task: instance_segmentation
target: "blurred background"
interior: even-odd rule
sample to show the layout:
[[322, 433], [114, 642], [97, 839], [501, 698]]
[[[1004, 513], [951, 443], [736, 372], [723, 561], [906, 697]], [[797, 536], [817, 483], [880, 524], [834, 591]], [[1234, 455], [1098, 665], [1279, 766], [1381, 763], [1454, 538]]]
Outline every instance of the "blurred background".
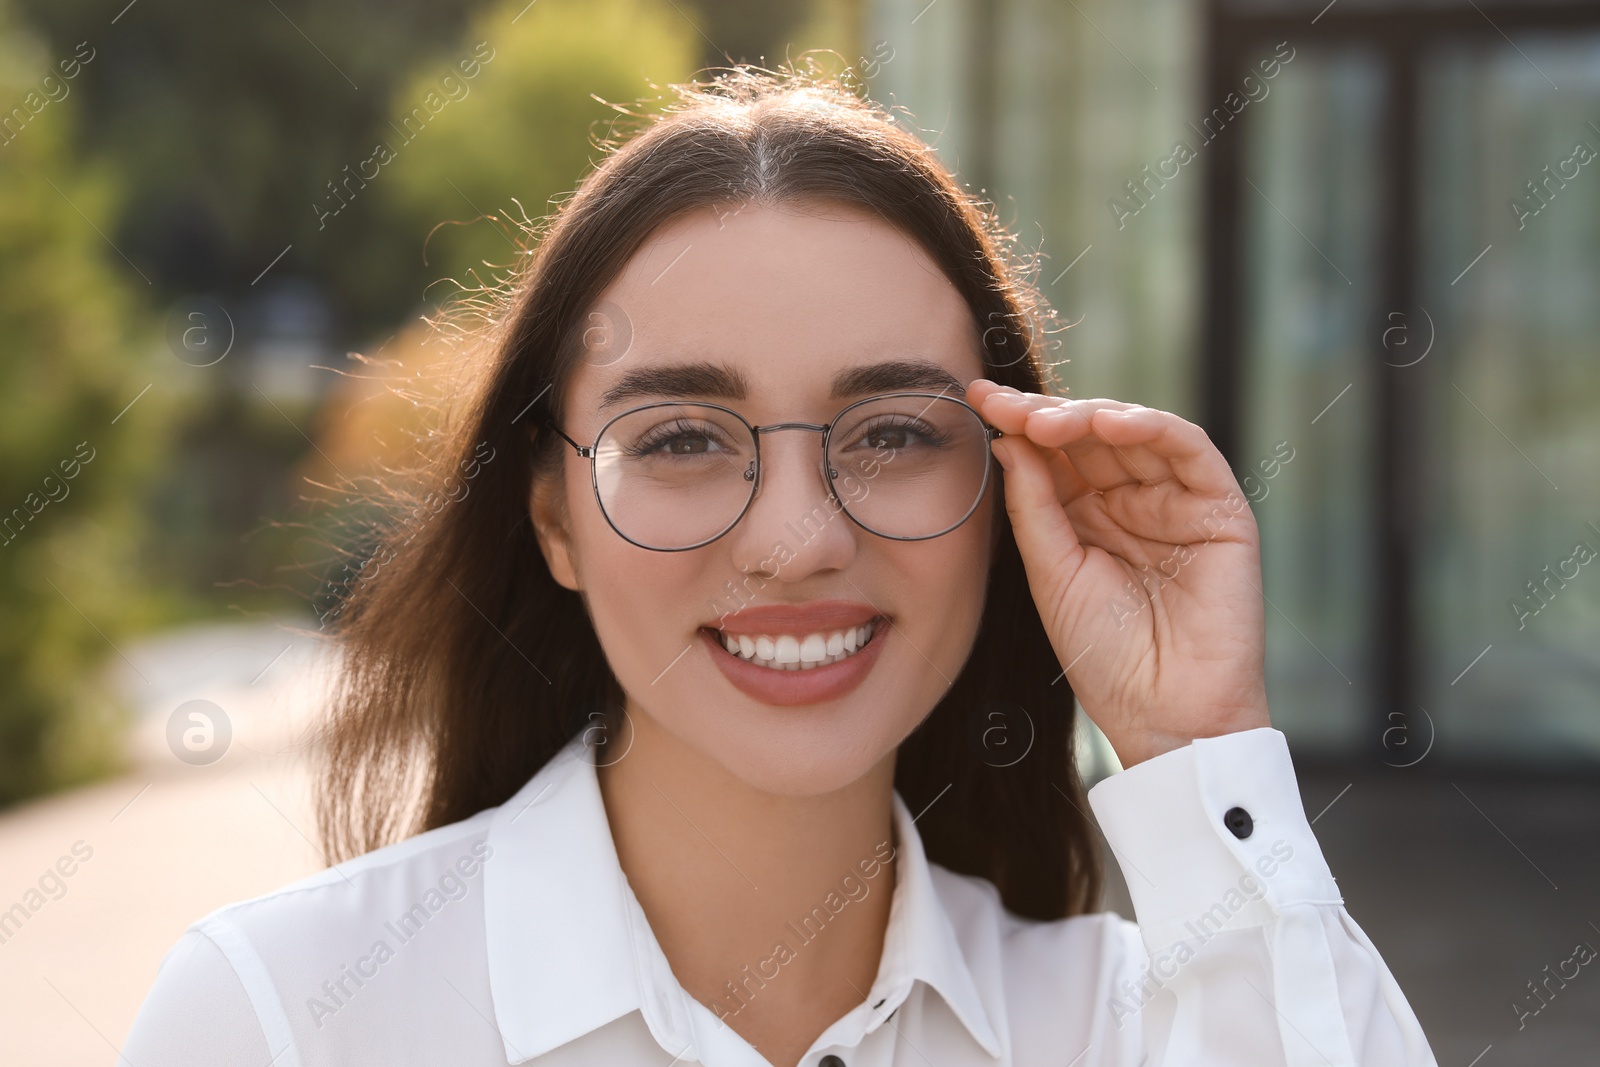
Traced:
[[[363, 552], [361, 486], [406, 464], [423, 425], [413, 406], [454, 354], [421, 320], [448, 297], [493, 283], [516, 258], [510, 227], [548, 212], [598, 157], [613, 111], [705, 67], [743, 60], [773, 65], [817, 47], [920, 132], [1013, 229], [1065, 323], [1061, 389], [1168, 408], [1203, 425], [1234, 466], [1263, 531], [1270, 704], [1295, 753], [1304, 801], [1352, 912], [1384, 953], [1445, 1064], [1594, 1064], [1600, 1035], [1600, 975], [1549, 980], [1580, 944], [1600, 949], [1600, 17], [1593, 0], [640, 0], [275, 0], [232, 6], [172, 0], [0, 0], [0, 1018], [0, 1063], [111, 1064], [165, 951], [195, 917], [324, 866], [312, 833], [303, 734], [336, 656], [314, 638]], [[1115, 769], [1087, 737], [1091, 778]]]

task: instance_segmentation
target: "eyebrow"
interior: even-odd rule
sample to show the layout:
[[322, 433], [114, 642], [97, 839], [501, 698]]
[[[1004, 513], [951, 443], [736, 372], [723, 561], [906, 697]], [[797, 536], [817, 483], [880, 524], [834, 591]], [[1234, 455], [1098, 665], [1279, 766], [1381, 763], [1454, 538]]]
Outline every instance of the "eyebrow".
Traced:
[[[628, 373], [601, 394], [599, 406], [602, 411], [628, 400], [644, 397], [679, 398], [693, 397], [743, 401], [750, 393], [749, 381], [735, 368], [709, 360], [637, 369]], [[848, 368], [836, 374], [831, 383], [831, 399], [842, 400], [883, 392], [931, 389], [964, 398], [965, 390], [959, 379], [935, 363], [921, 359], [901, 359]]]

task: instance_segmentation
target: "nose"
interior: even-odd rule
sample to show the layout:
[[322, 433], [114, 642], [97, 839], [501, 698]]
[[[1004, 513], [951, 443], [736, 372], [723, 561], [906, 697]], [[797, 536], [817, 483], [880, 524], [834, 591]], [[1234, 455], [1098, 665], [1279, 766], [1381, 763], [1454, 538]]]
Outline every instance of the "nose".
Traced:
[[744, 573], [764, 573], [793, 583], [819, 571], [846, 568], [855, 556], [859, 529], [842, 511], [830, 491], [818, 441], [814, 432], [788, 429], [763, 434], [760, 445], [760, 467], [755, 496], [741, 521], [730, 532], [733, 561]]

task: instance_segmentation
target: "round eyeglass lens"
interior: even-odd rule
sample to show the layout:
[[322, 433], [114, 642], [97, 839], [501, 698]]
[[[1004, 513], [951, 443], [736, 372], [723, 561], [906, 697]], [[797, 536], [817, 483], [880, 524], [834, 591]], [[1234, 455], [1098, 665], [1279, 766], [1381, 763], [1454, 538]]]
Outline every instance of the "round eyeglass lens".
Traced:
[[838, 498], [850, 516], [867, 529], [882, 536], [901, 539], [922, 539], [937, 536], [959, 526], [975, 509], [987, 486], [991, 457], [987, 429], [974, 409], [951, 397], [916, 394], [873, 398], [848, 408], [836, 421], [828, 445], [828, 460]]
[[625, 538], [645, 547], [666, 550], [693, 547], [719, 536], [740, 517], [755, 489], [755, 445], [749, 427], [729, 411], [695, 404], [659, 404], [626, 413], [606, 425], [596, 446], [594, 477], [599, 500], [609, 521]]

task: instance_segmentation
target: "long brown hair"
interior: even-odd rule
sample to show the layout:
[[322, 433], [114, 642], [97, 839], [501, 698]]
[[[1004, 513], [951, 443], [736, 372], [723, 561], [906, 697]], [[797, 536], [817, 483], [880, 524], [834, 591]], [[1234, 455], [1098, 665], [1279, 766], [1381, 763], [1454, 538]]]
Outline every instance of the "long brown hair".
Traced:
[[[539, 427], [542, 414], [559, 416], [587, 314], [599, 294], [657, 227], [688, 210], [807, 199], [841, 201], [869, 209], [919, 242], [955, 285], [981, 328], [987, 377], [1019, 389], [1043, 393], [1053, 313], [1027, 275], [1031, 262], [1013, 252], [1014, 238], [983, 204], [959, 185], [926, 144], [843, 77], [829, 75], [808, 55], [775, 71], [743, 64], [673, 88], [677, 99], [639, 121], [635, 134], [600, 142], [607, 154], [556, 210], [525, 230], [525, 261], [488, 307], [482, 351], [457, 416], [437, 438], [426, 479], [436, 496], [452, 484], [468, 488], [424, 522], [394, 521], [371, 558], [383, 561], [348, 587], [335, 626], [344, 662], [321, 741], [327, 770], [319, 782], [318, 821], [331, 860], [342, 859], [503, 803], [595, 715], [613, 715], [624, 699], [579, 596], [554, 582], [536, 542], [527, 504], [534, 471], [557, 459], [555, 436]], [[979, 633], [962, 673], [898, 751], [895, 787], [919, 819], [928, 858], [946, 867], [992, 880], [1012, 913], [1047, 920], [1099, 907], [1102, 864], [1073, 757], [1074, 703], [1029, 591], [1016, 543], [1002, 515]]]

